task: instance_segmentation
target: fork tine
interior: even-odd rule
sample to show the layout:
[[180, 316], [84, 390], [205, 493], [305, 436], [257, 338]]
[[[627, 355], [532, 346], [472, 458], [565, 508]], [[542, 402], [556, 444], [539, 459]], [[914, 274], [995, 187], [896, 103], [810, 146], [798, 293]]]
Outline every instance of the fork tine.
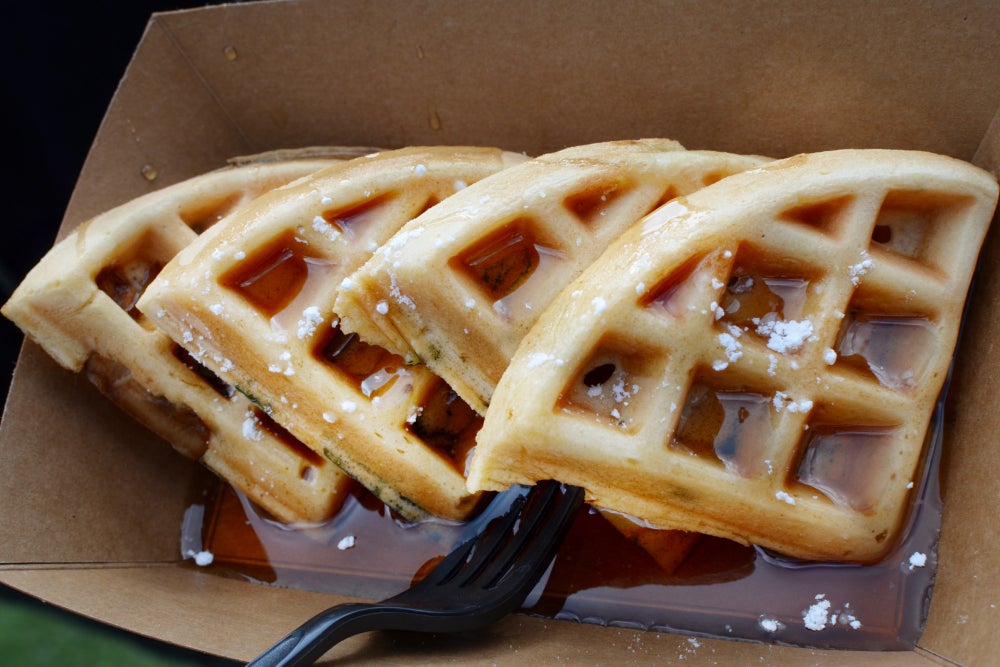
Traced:
[[417, 584], [424, 586], [434, 586], [446, 584], [467, 568], [470, 562], [478, 562], [483, 556], [496, 550], [515, 523], [519, 520], [527, 498], [522, 495], [515, 498], [505, 514], [490, 521], [480, 533], [454, 549]]
[[498, 563], [505, 563], [519, 550], [511, 546], [522, 543], [533, 534], [538, 524], [549, 512], [550, 507], [559, 492], [558, 485], [551, 483], [544, 483], [534, 486], [525, 497], [517, 511], [510, 514], [504, 522], [503, 530], [497, 532], [488, 549], [483, 549], [473, 553], [468, 565], [461, 571], [461, 580], [457, 582], [459, 586], [466, 586], [475, 581], [479, 580], [483, 572], [488, 568], [496, 569]]
[[[457, 632], [484, 627], [518, 608], [541, 577], [583, 500], [584, 490], [577, 487], [560, 488], [556, 482], [543, 482], [532, 489], [527, 496], [518, 494], [502, 517], [490, 520], [481, 531], [482, 537], [465, 542], [451, 552], [418, 584], [394, 597], [375, 603], [348, 603], [329, 608], [308, 620], [266, 651], [251, 664], [265, 666], [310, 664], [339, 641], [360, 632], [383, 629], [404, 629], [428, 632]], [[485, 580], [488, 585], [458, 586]]]
[[531, 570], [545, 563], [553, 554], [560, 540], [540, 539], [539, 530], [561, 531], [567, 528], [572, 517], [582, 502], [583, 490], [575, 487], [563, 489], [557, 483], [549, 483], [543, 496], [538, 500], [538, 509], [527, 508], [522, 516], [524, 522], [498, 555], [490, 561], [478, 578], [479, 586], [483, 588], [493, 588], [515, 567]]

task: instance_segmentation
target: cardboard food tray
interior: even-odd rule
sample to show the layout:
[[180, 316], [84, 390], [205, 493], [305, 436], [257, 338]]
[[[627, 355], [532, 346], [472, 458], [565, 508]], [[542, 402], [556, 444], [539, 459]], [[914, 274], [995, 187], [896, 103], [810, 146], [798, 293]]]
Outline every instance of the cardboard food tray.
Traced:
[[[330, 2], [304, 0], [222, 6], [153, 16], [94, 142], [65, 216], [60, 235], [97, 213], [149, 191], [221, 165], [228, 157], [282, 147], [329, 145], [483, 144], [535, 154], [590, 141], [649, 136], [673, 137], [689, 147], [782, 156], [843, 146], [923, 149], [971, 160], [997, 173], [1000, 168], [1000, 11], [990, 2], [685, 3], [515, 2]], [[247, 660], [306, 617], [337, 600], [330, 595], [257, 585], [200, 571], [181, 561], [178, 531], [198, 469], [123, 415], [82, 378], [59, 369], [37, 346], [26, 343], [15, 371], [0, 435], [0, 581], [54, 604], [134, 632], [220, 656]], [[892, 664], [986, 664], [1000, 651], [996, 622], [1000, 617], [1000, 557], [994, 549], [1000, 521], [993, 505], [1000, 494], [996, 403], [1000, 326], [1000, 231], [994, 226], [984, 250], [954, 377], [941, 480], [945, 502], [937, 579], [923, 636], [914, 650], [879, 654], [879, 661]], [[478, 636], [428, 639], [373, 634], [346, 641], [331, 655], [396, 664], [446, 662], [502, 664], [561, 661], [582, 664], [684, 660], [691, 664], [769, 662], [842, 664], [873, 657], [865, 653], [808, 650], [512, 616]]]

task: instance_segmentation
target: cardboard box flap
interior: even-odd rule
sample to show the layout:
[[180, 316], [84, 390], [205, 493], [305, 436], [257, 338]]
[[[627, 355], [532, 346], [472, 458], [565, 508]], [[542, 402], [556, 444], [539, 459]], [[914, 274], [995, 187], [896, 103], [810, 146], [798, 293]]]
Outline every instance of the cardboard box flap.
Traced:
[[846, 145], [914, 147], [970, 158], [1000, 102], [1000, 93], [977, 83], [997, 74], [994, 40], [998, 16], [985, 4], [959, 8], [931, 2], [906, 3], [904, 8], [863, 3], [766, 3], [751, 10], [738, 4], [718, 3], [691, 11], [689, 4], [668, 2], [625, 7], [612, 3], [472, 3], [391, 1], [369, 12], [352, 3], [251, 3], [235, 12], [222, 8], [157, 16], [242, 134], [257, 146], [278, 138], [291, 146], [330, 140], [392, 147], [417, 143], [483, 143], [532, 152], [611, 138], [668, 135], [691, 147], [781, 155]]
[[[1000, 311], [996, 308], [1000, 285], [1000, 226], [996, 216], [982, 251], [970, 296], [970, 304], [959, 345], [950, 394], [949, 420], [946, 426], [941, 479], [944, 508], [938, 558], [938, 571], [921, 646], [938, 654], [948, 656], [963, 664], [987, 663], [997, 644], [994, 622], [998, 614], [1000, 575], [995, 551], [996, 537], [1000, 532], [1000, 518], [994, 509], [995, 499], [1000, 496], [1000, 480], [995, 465], [998, 453], [992, 433], [999, 427], [996, 414], [996, 379], [994, 370], [1000, 363], [1000, 352], [994, 342], [1000, 331]], [[1000, 166], [1000, 119], [999, 113], [990, 126], [976, 155], [978, 164], [996, 171]]]
[[[330, 145], [488, 144], [533, 153], [604, 139], [667, 135], [691, 147], [776, 155], [847, 146], [917, 148], [972, 159], [995, 170], [1000, 169], [1000, 13], [990, 4], [827, 2], [693, 5], [676, 2], [624, 6], [614, 3], [385, 2], [377, 4], [301, 0], [220, 6], [153, 16], [100, 129], [63, 222], [62, 232], [125, 200], [221, 165], [231, 156], [282, 147]], [[182, 565], [131, 567], [180, 559], [178, 529], [198, 468], [119, 413], [84, 380], [58, 368], [30, 342], [22, 352], [0, 431], [0, 488], [11, 501], [0, 506], [0, 580], [50, 601], [127, 629], [230, 657], [246, 659], [333, 598], [212, 577]], [[983, 257], [953, 385], [955, 416], [949, 427], [943, 478], [945, 504], [939, 574], [921, 649], [877, 656], [888, 664], [984, 663], [1000, 648], [994, 626], [1000, 578], [993, 548], [1000, 524], [991, 504], [1000, 493], [995, 432], [997, 296], [1000, 290], [1000, 232], [993, 226]], [[479, 637], [449, 641], [440, 657], [434, 642], [413, 644], [392, 637], [360, 639], [345, 648], [345, 655], [406, 663], [442, 659], [507, 663], [567, 659], [577, 662], [678, 659], [707, 663], [781, 660], [783, 664], [851, 663], [857, 654], [819, 652], [672, 636], [513, 617], [486, 634], [488, 656]], [[139, 591], [153, 596], [170, 614], [139, 613], [147, 603]]]
[[29, 342], [24, 345], [5, 412], [0, 450], [0, 484], [7, 502], [0, 503], [0, 569], [35, 564], [75, 564], [82, 565], [177, 561], [180, 556], [179, 529], [196, 478], [206, 473], [122, 413], [94, 389], [86, 379], [58, 367], [38, 346]]
[[[54, 602], [131, 631], [238, 660], [250, 660], [298, 624], [331, 604], [329, 596], [289, 589], [256, 586], [254, 604], [246, 604], [246, 583], [180, 568], [150, 567], [107, 570], [11, 572], [4, 574], [9, 584], [33, 591]], [[465, 665], [520, 666], [524, 664], [600, 664], [608, 661], [650, 664], [682, 661], [686, 664], [746, 664], [752, 662], [788, 665], [854, 665], [872, 655], [860, 652], [830, 652], [690, 637], [511, 615], [482, 632], [432, 636], [404, 633], [373, 633], [352, 637], [334, 648], [320, 664], [356, 663], [401, 666], [447, 661]], [[912, 652], [883, 652], [877, 658], [886, 667], [943, 664], [933, 656]], [[262, 609], [275, 635], [260, 631]], [[156, 604], [141, 594], [155, 594]]]

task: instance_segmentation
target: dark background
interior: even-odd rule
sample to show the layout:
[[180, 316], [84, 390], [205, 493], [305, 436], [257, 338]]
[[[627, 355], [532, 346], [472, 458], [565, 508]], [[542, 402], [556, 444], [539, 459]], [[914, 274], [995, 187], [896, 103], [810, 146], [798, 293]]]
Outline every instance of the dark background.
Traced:
[[[142, 0], [98, 0], [80, 4], [39, 0], [20, 0], [6, 4], [0, 24], [0, 47], [2, 56], [3, 128], [5, 175], [0, 178], [3, 185], [2, 240], [0, 244], [0, 298], [4, 303], [21, 279], [51, 245], [77, 177], [107, 107], [153, 12], [220, 4], [211, 2], [174, 2]], [[0, 585], [0, 609], [7, 613], [42, 612], [46, 620], [38, 632], [46, 642], [56, 642], [67, 627], [97, 635], [108, 644], [119, 643], [181, 665], [227, 665], [231, 664], [122, 633], [56, 609]], [[0, 317], [0, 399], [6, 400], [11, 374], [23, 336], [11, 323]], [[49, 665], [47, 653], [8, 655], [4, 638], [0, 633], [0, 662], [9, 658], [26, 667]], [[147, 664], [130, 657], [115, 665]], [[78, 665], [94, 664], [88, 655], [79, 655]]]
[[[153, 0], [98, 0], [79, 4], [39, 0], [18, 0], [6, 5], [0, 24], [0, 46], [2, 57], [4, 162], [9, 165], [3, 178], [3, 234], [0, 243], [0, 299], [5, 302], [21, 279], [51, 245], [80, 170], [104, 114], [152, 13], [220, 3]], [[2, 320], [0, 398], [6, 398], [13, 364], [23, 336], [8, 321]]]

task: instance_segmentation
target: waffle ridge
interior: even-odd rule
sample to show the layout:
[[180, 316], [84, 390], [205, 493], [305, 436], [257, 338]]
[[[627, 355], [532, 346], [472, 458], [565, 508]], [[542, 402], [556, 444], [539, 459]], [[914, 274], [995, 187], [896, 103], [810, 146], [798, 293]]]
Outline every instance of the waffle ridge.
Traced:
[[163, 265], [217, 222], [261, 194], [280, 187], [336, 162], [318, 149], [303, 157], [295, 151], [285, 152], [284, 159], [258, 163], [248, 158], [236, 166], [219, 169], [144, 195], [84, 222], [59, 242], [28, 274], [2, 311], [57, 362], [70, 371], [81, 372], [112, 401], [187, 457], [199, 460], [273, 516], [285, 522], [319, 521], [330, 517], [339, 507], [350, 481], [338, 468], [314, 455], [279, 431], [247, 400], [192, 359], [135, 308], [135, 301]]
[[494, 388], [519, 343], [546, 305], [620, 233], [663, 201], [693, 191], [724, 176], [764, 164], [764, 158], [707, 151], [686, 151], [678, 142], [663, 138], [580, 145], [538, 157], [475, 185], [414, 220], [351, 277], [351, 288], [343, 290], [336, 305], [345, 327], [404, 356], [424, 362], [480, 413], [485, 413]]
[[370, 155], [329, 167], [286, 189], [265, 195], [178, 255], [149, 287], [137, 305], [160, 328], [312, 450], [359, 481], [406, 519], [421, 519], [430, 515], [459, 520], [474, 509], [479, 496], [467, 491], [464, 476], [464, 455], [481, 420], [454, 397], [446, 384], [423, 367], [408, 366], [404, 359], [343, 330], [333, 305], [345, 278], [405, 223], [462, 188], [525, 158], [498, 149], [471, 147], [413, 147]]
[[522, 343], [495, 394], [470, 465], [469, 488], [480, 490], [550, 478], [586, 487], [594, 505], [636, 516], [660, 527], [692, 530], [764, 546], [794, 558], [864, 562], [879, 559], [893, 543], [906, 513], [933, 407], [947, 375], [973, 267], [996, 204], [997, 182], [985, 172], [954, 159], [909, 151], [845, 150], [796, 156], [738, 174], [660, 207], [634, 226], [557, 298]]

